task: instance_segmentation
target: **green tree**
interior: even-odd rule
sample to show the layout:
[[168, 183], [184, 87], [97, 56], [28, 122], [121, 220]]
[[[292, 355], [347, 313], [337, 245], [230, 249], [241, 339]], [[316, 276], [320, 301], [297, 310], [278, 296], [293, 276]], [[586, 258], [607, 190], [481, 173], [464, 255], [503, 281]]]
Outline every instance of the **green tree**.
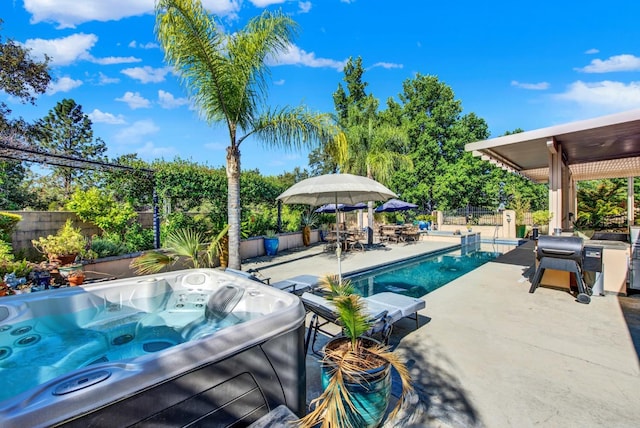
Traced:
[[[29, 50], [10, 39], [4, 41], [0, 35], [0, 91], [17, 99], [21, 102], [35, 104], [37, 95], [45, 93], [51, 77], [48, 72], [48, 57], [41, 62], [32, 59]], [[20, 161], [5, 160], [0, 163], [0, 209], [19, 209], [31, 203], [31, 195], [25, 183], [26, 173], [24, 166]], [[14, 144], [22, 141], [30, 129], [30, 125], [20, 118], [16, 119], [10, 119], [11, 111], [5, 102], [0, 101], [0, 140]], [[3, 22], [0, 18], [0, 29]]]
[[[44, 61], [40, 62], [31, 58], [30, 51], [14, 41], [10, 39], [3, 41], [0, 35], [0, 90], [20, 100], [21, 102], [35, 104], [37, 95], [45, 92], [50, 81], [50, 76], [48, 72], [48, 64], [49, 58], [45, 56]], [[7, 118], [11, 111], [4, 102], [0, 102], [0, 132], [4, 133], [10, 128], [15, 128], [19, 123], [24, 124], [24, 122], [12, 122]], [[0, 18], [0, 29], [3, 22]]]
[[578, 203], [578, 213], [576, 221], [580, 225], [598, 229], [604, 227], [604, 220], [609, 216], [618, 216], [626, 213], [627, 182], [623, 179], [604, 179], [600, 180], [581, 181], [578, 185], [577, 197]]
[[165, 60], [175, 68], [192, 99], [209, 123], [221, 122], [226, 125], [229, 135], [226, 160], [226, 170], [228, 186], [229, 267], [240, 269], [240, 255], [239, 251], [241, 214], [240, 195], [240, 145], [251, 136], [273, 147], [290, 148], [311, 147], [313, 142], [329, 140], [331, 131], [329, 116], [313, 114], [303, 107], [285, 107], [277, 110], [266, 107], [268, 69], [266, 60], [286, 50], [291, 44], [297, 28], [293, 20], [280, 12], [265, 11], [259, 16], [249, 21], [245, 28], [232, 32], [224, 31], [214, 17], [206, 12], [199, 0], [159, 0], [156, 4], [156, 33], [165, 53]]
[[[85, 160], [104, 160], [103, 155], [106, 150], [106, 144], [99, 138], [94, 140], [91, 120], [82, 110], [82, 106], [71, 99], [63, 99], [50, 111], [46, 117], [37, 122], [37, 137], [39, 146], [43, 149], [57, 154], [81, 158]], [[66, 197], [71, 196], [74, 181], [92, 177], [92, 172], [66, 166], [54, 166], [53, 171], [53, 176], [62, 180], [62, 186]]]
[[[402, 168], [411, 169], [412, 165], [411, 158], [395, 149], [407, 145], [408, 139], [404, 127], [386, 123], [381, 120], [377, 112], [379, 104], [377, 99], [371, 95], [367, 95], [365, 91], [367, 84], [362, 81], [364, 73], [360, 57], [354, 61], [350, 58], [344, 70], [344, 80], [347, 86], [348, 94], [339, 83], [338, 89], [334, 94], [334, 101], [343, 138], [335, 138], [332, 150], [336, 161], [343, 172], [366, 176], [387, 184], [396, 169]], [[368, 203], [368, 223], [369, 231], [368, 242], [372, 244], [373, 236], [373, 202]]]

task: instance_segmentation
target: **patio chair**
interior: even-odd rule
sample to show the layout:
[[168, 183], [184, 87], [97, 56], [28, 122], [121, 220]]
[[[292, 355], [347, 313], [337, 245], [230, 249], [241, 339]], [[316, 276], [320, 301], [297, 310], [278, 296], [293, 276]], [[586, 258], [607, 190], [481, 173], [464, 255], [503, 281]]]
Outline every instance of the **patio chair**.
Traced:
[[[310, 345], [313, 353], [320, 356], [320, 352], [314, 348], [319, 333], [323, 333], [331, 337], [340, 336], [341, 332], [337, 334], [323, 328], [331, 323], [341, 328], [339, 321], [339, 317], [332, 302], [328, 301], [324, 297], [306, 292], [299, 296], [307, 311], [313, 313], [307, 333], [305, 341], [305, 356], [307, 353]], [[371, 329], [364, 334], [373, 338], [387, 345], [392, 329], [392, 321], [386, 309], [377, 304], [367, 304], [367, 309], [369, 313], [369, 318], [372, 324]], [[401, 312], [393, 307], [392, 309], [396, 316]]]
[[411, 226], [406, 228], [406, 229], [402, 231], [402, 235], [404, 238], [405, 242], [409, 241], [416, 242], [420, 239], [421, 234], [419, 228], [415, 226]]

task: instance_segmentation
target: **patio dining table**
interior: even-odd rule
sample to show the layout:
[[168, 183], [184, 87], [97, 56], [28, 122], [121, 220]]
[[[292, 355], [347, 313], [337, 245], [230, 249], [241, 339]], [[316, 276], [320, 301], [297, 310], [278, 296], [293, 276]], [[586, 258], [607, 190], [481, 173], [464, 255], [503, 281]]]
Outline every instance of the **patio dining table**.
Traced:
[[398, 242], [415, 241], [419, 240], [420, 235], [419, 230], [416, 226], [403, 224], [405, 225], [379, 225], [379, 231], [380, 239], [383, 241], [393, 241]]

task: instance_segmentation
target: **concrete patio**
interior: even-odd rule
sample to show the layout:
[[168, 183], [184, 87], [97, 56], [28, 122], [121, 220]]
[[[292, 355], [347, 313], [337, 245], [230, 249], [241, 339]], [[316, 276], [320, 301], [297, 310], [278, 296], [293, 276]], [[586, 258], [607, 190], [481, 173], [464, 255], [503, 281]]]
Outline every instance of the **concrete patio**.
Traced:
[[[598, 427], [636, 427], [640, 418], [640, 296], [623, 297], [614, 295], [594, 296], [590, 305], [579, 304], [566, 291], [540, 286], [534, 294], [529, 294], [531, 267], [534, 261], [531, 245], [516, 250], [467, 274], [426, 296], [427, 307], [420, 312], [420, 327], [417, 331], [412, 320], [404, 319], [396, 323], [391, 342], [405, 357], [414, 379], [416, 393], [396, 420], [384, 422], [386, 427]], [[314, 247], [269, 258], [252, 259], [243, 264], [243, 269], [257, 269], [273, 282], [303, 274], [323, 275], [337, 271], [336, 254], [323, 252], [321, 246]], [[418, 243], [389, 245], [364, 252], [345, 253], [342, 264], [343, 273], [347, 273], [448, 247], [448, 243], [422, 240]], [[311, 353], [307, 357], [307, 402], [320, 395], [318, 358]]]

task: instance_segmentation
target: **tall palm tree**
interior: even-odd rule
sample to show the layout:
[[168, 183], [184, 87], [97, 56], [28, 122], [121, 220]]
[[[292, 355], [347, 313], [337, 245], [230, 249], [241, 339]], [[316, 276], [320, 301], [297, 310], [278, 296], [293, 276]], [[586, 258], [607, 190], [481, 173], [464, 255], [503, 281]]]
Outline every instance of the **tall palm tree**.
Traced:
[[288, 49], [297, 31], [297, 24], [289, 17], [279, 12], [265, 12], [249, 21], [245, 28], [227, 35], [213, 16], [206, 12], [199, 0], [158, 0], [156, 4], [156, 34], [165, 52], [165, 59], [177, 71], [189, 95], [209, 123], [222, 122], [227, 126], [229, 137], [226, 159], [228, 186], [229, 267], [240, 270], [240, 144], [251, 136], [272, 147], [291, 148], [311, 147], [317, 142], [328, 141], [333, 131], [329, 115], [311, 113], [305, 107], [286, 107], [278, 109], [269, 109], [266, 105], [268, 67], [265, 61]]
[[[410, 157], [397, 149], [405, 146], [408, 140], [407, 132], [403, 127], [384, 123], [377, 116], [376, 112], [378, 104], [376, 99], [370, 96], [366, 99], [364, 110], [354, 106], [349, 107], [345, 125], [340, 138], [333, 139], [333, 153], [338, 153], [337, 161], [343, 172], [367, 176], [371, 179], [375, 179], [386, 185], [395, 171], [402, 168], [412, 168], [413, 164]], [[368, 203], [368, 224], [369, 230], [368, 243], [372, 244], [373, 214], [373, 202]]]

